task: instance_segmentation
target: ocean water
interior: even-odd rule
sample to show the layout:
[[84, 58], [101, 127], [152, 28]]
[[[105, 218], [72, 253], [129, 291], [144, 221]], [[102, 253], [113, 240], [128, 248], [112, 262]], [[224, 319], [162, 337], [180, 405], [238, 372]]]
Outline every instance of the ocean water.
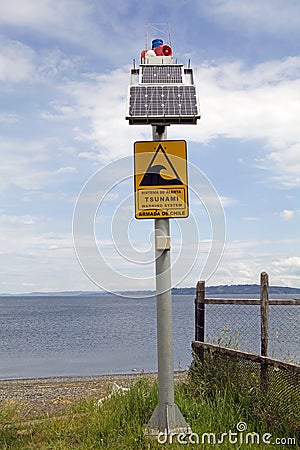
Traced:
[[[0, 379], [37, 377], [90, 375], [147, 371], [157, 371], [156, 339], [156, 298], [124, 298], [112, 295], [96, 296], [52, 296], [0, 297]], [[232, 335], [234, 340], [238, 334], [239, 347], [251, 351], [259, 351], [259, 307], [251, 306], [234, 307], [207, 305], [206, 333], [211, 341], [217, 342], [221, 335], [222, 339]], [[299, 319], [300, 307], [276, 307], [270, 307], [270, 347], [274, 356], [282, 357], [299, 355]], [[194, 337], [194, 296], [175, 295], [173, 299], [174, 369], [186, 369], [192, 361], [191, 350], [191, 343]]]

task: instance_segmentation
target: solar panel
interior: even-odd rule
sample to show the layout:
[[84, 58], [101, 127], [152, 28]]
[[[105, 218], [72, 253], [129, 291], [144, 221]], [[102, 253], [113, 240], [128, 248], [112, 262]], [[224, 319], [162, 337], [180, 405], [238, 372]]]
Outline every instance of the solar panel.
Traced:
[[182, 72], [183, 68], [183, 65], [151, 65], [147, 66], [141, 66], [141, 83], [164, 84], [164, 83], [169, 84], [178, 84], [183, 82], [183, 76]]
[[129, 104], [129, 117], [127, 117], [132, 124], [137, 121], [140, 123], [148, 123], [154, 120], [160, 120], [167, 119], [169, 123], [195, 123], [200, 116], [198, 112], [196, 92], [195, 86], [191, 85], [165, 86], [144, 86], [139, 85], [130, 87]]
[[128, 98], [128, 106], [126, 118], [130, 124], [152, 124], [164, 122], [170, 124], [177, 124], [181, 123], [192, 124], [196, 124], [200, 116], [197, 97], [193, 77], [193, 73], [191, 68], [184, 68], [182, 64], [164, 64], [141, 64], [137, 70], [135, 67], [131, 70], [131, 79]]

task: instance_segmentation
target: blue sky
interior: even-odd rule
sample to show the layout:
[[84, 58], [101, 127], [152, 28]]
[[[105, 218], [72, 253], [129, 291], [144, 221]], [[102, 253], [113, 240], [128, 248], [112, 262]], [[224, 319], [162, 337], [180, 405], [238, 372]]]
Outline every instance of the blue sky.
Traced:
[[[125, 120], [127, 92], [133, 57], [138, 61], [140, 53], [145, 46], [145, 28], [149, 22], [149, 39], [164, 36], [167, 21], [170, 25], [173, 54], [184, 65], [191, 58], [203, 117], [196, 126], [170, 126], [168, 139], [187, 139], [189, 162], [199, 169], [215, 189], [223, 205], [226, 219], [226, 244], [220, 263], [206, 278], [208, 284], [255, 283], [259, 281], [259, 273], [264, 270], [270, 274], [271, 283], [300, 287], [300, 205], [299, 201], [300, 171], [299, 119], [300, 115], [300, 4], [298, 0], [206, 0], [146, 1], [59, 0], [11, 0], [0, 4], [0, 93], [1, 97], [0, 126], [1, 171], [0, 184], [1, 201], [0, 212], [0, 256], [1, 264], [0, 293], [70, 290], [92, 290], [97, 288], [79, 264], [74, 248], [72, 233], [73, 210], [80, 191], [90, 178], [100, 169], [98, 199], [104, 188], [110, 192], [95, 212], [95, 241], [104, 258], [98, 261], [96, 282], [107, 290], [153, 288], [152, 241], [152, 221], [133, 221], [132, 180], [125, 174], [122, 182], [110, 190], [110, 173], [122, 172], [121, 157], [130, 168], [134, 141], [151, 139], [151, 126], [129, 126]], [[191, 192], [190, 201], [191, 218], [171, 223], [172, 237], [173, 285], [193, 286], [202, 275], [202, 268], [212, 239], [211, 222], [202, 203]], [[120, 278], [112, 276], [112, 272], [121, 274]], [[197, 246], [198, 252], [189, 259]]]

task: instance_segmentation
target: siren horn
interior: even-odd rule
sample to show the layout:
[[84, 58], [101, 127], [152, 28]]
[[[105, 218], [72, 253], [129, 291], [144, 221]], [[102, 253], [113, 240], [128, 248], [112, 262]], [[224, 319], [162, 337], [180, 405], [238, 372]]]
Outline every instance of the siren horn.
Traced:
[[170, 46], [166, 45], [161, 45], [154, 48], [155, 54], [158, 56], [172, 56], [172, 48]]

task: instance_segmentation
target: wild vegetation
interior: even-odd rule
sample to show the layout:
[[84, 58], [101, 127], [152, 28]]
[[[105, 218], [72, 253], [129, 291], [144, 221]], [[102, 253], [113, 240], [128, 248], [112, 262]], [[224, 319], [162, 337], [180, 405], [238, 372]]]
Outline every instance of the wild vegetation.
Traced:
[[[160, 443], [156, 438], [145, 435], [145, 425], [149, 419], [157, 403], [157, 383], [144, 376], [138, 377], [129, 390], [121, 395], [116, 395], [106, 400], [99, 407], [96, 399], [83, 398], [73, 403], [66, 414], [53, 416], [45, 415], [28, 419], [28, 406], [24, 403], [8, 402], [2, 406], [0, 414], [0, 448], [4, 450], [53, 450], [91, 449], [134, 450], [168, 448], [176, 449], [185, 448], [215, 448], [226, 449], [267, 448], [275, 446], [262, 442], [263, 436], [274, 445], [276, 439], [281, 442], [276, 448], [299, 448], [299, 442], [295, 443], [298, 438], [299, 424], [292, 424], [284, 417], [276, 417], [276, 410], [270, 418], [268, 409], [262, 410], [263, 402], [256, 408], [252, 391], [238, 391], [233, 388], [230, 377], [226, 376], [226, 372], [213, 371], [196, 362], [192, 367], [185, 381], [176, 383], [175, 395], [176, 402], [190, 426], [193, 433], [190, 442], [188, 437], [180, 437], [188, 443], [178, 443], [174, 436], [172, 444], [168, 443], [164, 444], [164, 436], [160, 437]], [[228, 367], [227, 376], [232, 368]], [[200, 445], [195, 444], [197, 437]], [[238, 443], [232, 443], [236, 438]]]

